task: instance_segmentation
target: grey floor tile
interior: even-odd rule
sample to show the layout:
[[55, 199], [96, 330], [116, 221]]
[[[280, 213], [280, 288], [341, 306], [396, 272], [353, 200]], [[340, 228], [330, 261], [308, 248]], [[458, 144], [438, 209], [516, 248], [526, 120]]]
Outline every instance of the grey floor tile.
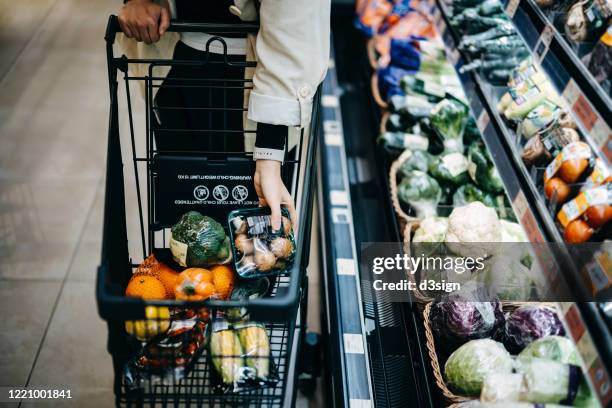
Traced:
[[0, 79], [5, 76], [12, 65], [27, 45], [36, 32], [33, 28], [39, 27], [44, 20], [52, 6], [58, 0], [34, 0], [6, 1], [0, 1], [0, 16], [2, 16], [0, 27]]
[[[24, 408], [40, 408], [38, 407], [51, 408], [110, 408], [114, 407], [114, 397], [111, 391], [104, 389], [89, 388], [85, 389], [82, 389], [77, 392], [73, 391], [71, 399], [35, 401], [29, 401], [22, 403], [21, 407]], [[17, 406], [14, 404], [13, 408]]]
[[32, 366], [59, 291], [60, 282], [20, 281], [12, 281], [0, 280], [0, 309], [3, 313], [2, 326], [0, 333], [0, 386], [24, 386]]
[[[43, 386], [48, 387], [61, 386], [70, 388], [76, 397], [97, 394], [102, 395], [106, 393], [112, 394], [112, 385], [113, 375], [111, 358], [106, 349], [107, 330], [106, 325], [98, 316], [96, 307], [93, 282], [67, 282], [59, 300], [58, 306], [50, 323], [45, 341], [35, 365], [30, 383], [30, 387]], [[86, 403], [87, 399], [81, 401]]]
[[0, 253], [4, 261], [0, 264], [0, 277], [16, 279], [28, 278], [62, 279], [68, 271], [69, 264], [75, 250], [96, 190], [97, 182], [77, 181], [64, 182], [56, 181], [35, 181], [8, 179], [0, 179]]

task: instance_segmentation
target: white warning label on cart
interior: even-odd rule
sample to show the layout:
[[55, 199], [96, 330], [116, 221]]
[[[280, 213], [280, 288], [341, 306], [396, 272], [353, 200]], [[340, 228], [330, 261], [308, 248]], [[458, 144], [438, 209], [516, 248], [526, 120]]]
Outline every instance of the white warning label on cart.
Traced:
[[356, 354], [364, 354], [363, 338], [362, 334], [344, 334], [344, 349], [345, 353]]

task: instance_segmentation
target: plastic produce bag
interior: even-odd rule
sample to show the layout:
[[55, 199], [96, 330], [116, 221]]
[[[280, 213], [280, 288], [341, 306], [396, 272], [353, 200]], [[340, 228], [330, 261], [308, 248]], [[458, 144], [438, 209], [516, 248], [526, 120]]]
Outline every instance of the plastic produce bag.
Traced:
[[170, 240], [170, 249], [174, 259], [177, 263], [184, 267], [205, 267], [210, 265], [227, 263], [231, 261], [232, 255], [230, 250], [229, 239], [226, 235], [223, 226], [210, 217], [201, 214], [195, 211], [190, 211], [182, 216], [178, 223], [174, 225], [171, 229], [172, 236]]
[[428, 152], [420, 150], [414, 150], [411, 154], [407, 160], [403, 162], [398, 171], [398, 174], [402, 177], [410, 173], [411, 171], [416, 170], [423, 172], [427, 172], [428, 167], [432, 160], [432, 156]]
[[485, 379], [480, 396], [481, 401], [488, 402], [511, 401], [523, 401], [524, 388], [523, 375], [515, 373], [489, 373]]
[[441, 199], [442, 191], [437, 181], [423, 172], [415, 170], [406, 175], [399, 184], [398, 189], [398, 196], [399, 200], [409, 205], [415, 210], [417, 218], [423, 218], [437, 215], [437, 206]]
[[196, 318], [195, 314], [192, 310], [176, 311], [168, 332], [151, 340], [145, 344], [140, 352], [126, 364], [124, 371], [124, 380], [126, 388], [131, 389], [141, 388], [154, 384], [170, 384], [183, 378], [187, 375], [193, 363], [204, 349], [206, 324]]
[[430, 313], [431, 327], [437, 337], [443, 339], [442, 344], [449, 348], [453, 348], [470, 340], [485, 338], [495, 336], [498, 330], [503, 326], [504, 316], [501, 305], [498, 301], [485, 301], [488, 296], [477, 286], [471, 291], [464, 286], [461, 292], [451, 294], [432, 304]]
[[491, 373], [510, 374], [513, 369], [513, 361], [510, 355], [501, 343], [488, 339], [479, 339], [467, 342], [451, 354], [446, 363], [444, 370], [447, 381], [452, 388], [462, 395], [469, 396], [479, 396], [486, 377]]
[[390, 14], [393, 7], [391, 1], [387, 0], [358, 0], [356, 7], [356, 13], [355, 26], [370, 37], [378, 33], [386, 17]]
[[417, 37], [411, 37], [407, 39], [392, 39], [390, 51], [391, 65], [399, 67], [409, 71], [413, 71], [415, 72], [419, 71], [420, 65], [420, 53], [418, 49], [418, 45], [415, 46], [415, 40], [421, 38]]
[[404, 93], [400, 85], [402, 78], [407, 75], [413, 74], [415, 71], [392, 65], [389, 65], [378, 69], [376, 74], [378, 77], [378, 87], [382, 100], [388, 101], [393, 95], [403, 95]]
[[566, 364], [581, 365], [578, 352], [572, 340], [561, 336], [546, 336], [532, 342], [518, 355], [517, 359], [520, 364], [527, 364], [532, 360], [536, 358], [546, 359]]
[[262, 324], [251, 322], [234, 325], [234, 329], [238, 335], [243, 351], [246, 365], [250, 368], [254, 370], [257, 381], [260, 385], [270, 385], [278, 382], [278, 374], [271, 359], [270, 342], [266, 329]]
[[571, 405], [576, 398], [582, 377], [582, 373], [580, 368], [576, 366], [543, 359], [533, 359], [527, 364], [522, 365], [518, 368], [523, 373], [525, 386], [525, 400], [538, 403], [556, 403], [566, 405]]
[[463, 143], [463, 136], [467, 122], [468, 116], [468, 110], [466, 106], [457, 100], [451, 99], [444, 99], [437, 104], [432, 111], [430, 119], [432, 126], [443, 141], [446, 152], [456, 152], [463, 153], [464, 148]]
[[296, 247], [292, 227], [287, 209], [282, 208], [282, 225], [280, 231], [272, 231], [269, 208], [252, 208], [254, 209], [236, 210], [229, 214], [228, 220], [233, 246], [235, 269], [241, 278], [258, 278], [287, 271], [292, 265]]
[[[242, 280], [237, 283], [230, 296], [230, 300], [246, 300], [264, 297], [270, 289], [270, 282], [267, 277], [255, 280]], [[232, 322], [248, 320], [249, 316], [248, 309], [243, 307], [228, 309], [225, 314], [226, 319]]]
[[507, 319], [505, 325], [504, 342], [510, 351], [519, 352], [532, 342], [542, 337], [553, 335], [564, 335], [565, 331], [556, 310], [551, 307], [537, 304], [522, 306], [513, 311]]

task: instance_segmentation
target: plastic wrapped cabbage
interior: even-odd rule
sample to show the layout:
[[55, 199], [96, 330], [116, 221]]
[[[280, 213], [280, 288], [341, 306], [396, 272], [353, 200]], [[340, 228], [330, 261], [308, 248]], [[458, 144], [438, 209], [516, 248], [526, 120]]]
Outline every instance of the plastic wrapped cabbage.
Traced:
[[485, 379], [480, 396], [481, 401], [488, 402], [511, 401], [521, 401], [524, 391], [523, 375], [515, 373], [490, 373]]
[[429, 173], [440, 182], [456, 186], [464, 184], [468, 181], [468, 162], [466, 157], [462, 153], [454, 152], [433, 158], [429, 165]]
[[417, 218], [423, 218], [437, 215], [437, 207], [442, 195], [442, 191], [437, 181], [423, 172], [414, 170], [410, 172], [403, 178], [398, 187], [398, 197], [400, 201], [411, 206], [415, 210]]
[[472, 202], [481, 202], [488, 207], [496, 207], [497, 205], [495, 197], [492, 194], [485, 192], [470, 182], [462, 185], [454, 192], [453, 197], [453, 207], [459, 207], [464, 206]]
[[478, 280], [502, 301], [526, 301], [531, 300], [534, 283], [532, 279], [530, 269], [521, 263], [521, 258], [513, 254], [498, 254], [486, 261], [486, 268], [478, 273]]
[[504, 317], [501, 305], [498, 301], [491, 302], [481, 301], [470, 293], [466, 293], [462, 291], [450, 295], [441, 301], [434, 302], [431, 307], [430, 316], [432, 329], [438, 338], [444, 339], [442, 344], [453, 347], [470, 340], [491, 337], [503, 326]]
[[462, 153], [464, 149], [463, 140], [463, 136], [469, 114], [467, 107], [458, 101], [453, 99], [444, 99], [435, 106], [431, 113], [430, 120], [432, 125], [443, 140], [444, 145], [446, 152], [457, 152]]
[[496, 373], [507, 374], [512, 373], [513, 367], [513, 360], [502, 344], [490, 339], [479, 339], [467, 342], [452, 353], [446, 362], [444, 369], [446, 378], [450, 386], [457, 392], [462, 395], [469, 396], [479, 396], [485, 379], [491, 373]]
[[501, 234], [502, 238], [502, 242], [530, 242], [526, 235], [523, 228], [520, 224], [513, 222], [507, 221], [502, 219], [500, 220], [502, 228]]
[[471, 143], [468, 150], [469, 173], [472, 180], [482, 189], [494, 193], [501, 193], [504, 189], [502, 181], [499, 174], [482, 142]]
[[428, 167], [432, 160], [432, 156], [428, 152], [421, 150], [415, 150], [406, 161], [404, 161], [400, 167], [398, 172], [401, 178], [412, 172], [410, 171], [417, 170], [423, 172], [428, 172]]
[[486, 257], [494, 254], [499, 251], [499, 243], [501, 240], [501, 224], [495, 210], [486, 206], [480, 202], [474, 202], [465, 206], [454, 208], [448, 219], [449, 226], [446, 238], [446, 244], [450, 251], [460, 256], [469, 257]]
[[555, 309], [542, 305], [535, 304], [531, 305], [522, 306], [513, 311], [508, 318], [505, 325], [504, 342], [510, 351], [519, 352], [524, 349], [527, 345], [538, 339], [546, 336], [557, 335], [562, 336], [566, 334], [563, 326]]
[[555, 361], [566, 364], [581, 365], [578, 352], [572, 340], [561, 336], [546, 336], [532, 342], [519, 354], [517, 358], [520, 364], [526, 364], [535, 358], [541, 358]]
[[520, 371], [523, 375], [525, 391], [524, 399], [531, 402], [538, 403], [551, 403], [567, 405], [572, 405], [577, 395], [582, 378], [582, 373], [579, 367], [550, 360], [536, 358], [531, 360], [528, 364], [520, 365]]
[[179, 221], [171, 229], [170, 249], [175, 261], [184, 267], [202, 267], [229, 262], [232, 258], [229, 239], [226, 235], [223, 226], [212, 218], [203, 215], [195, 211], [191, 211], [184, 214]]

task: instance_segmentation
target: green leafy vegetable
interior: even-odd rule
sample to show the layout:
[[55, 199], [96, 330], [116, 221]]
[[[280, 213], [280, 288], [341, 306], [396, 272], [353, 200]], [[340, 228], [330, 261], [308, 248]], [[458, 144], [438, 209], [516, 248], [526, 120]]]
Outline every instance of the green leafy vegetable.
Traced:
[[456, 152], [463, 153], [464, 148], [462, 140], [468, 118], [468, 110], [465, 105], [454, 99], [444, 99], [437, 104], [432, 111], [430, 118], [431, 125], [442, 139], [446, 152]]
[[226, 235], [223, 226], [210, 217], [201, 214], [195, 211], [190, 211], [182, 216], [178, 223], [174, 225], [171, 229], [172, 236], [170, 246], [171, 251], [176, 261], [183, 266], [196, 267], [201, 267], [226, 262], [230, 260], [231, 256], [229, 239]]
[[468, 162], [465, 156], [458, 152], [454, 152], [433, 158], [429, 166], [429, 173], [440, 182], [455, 185], [455, 186], [467, 183], [468, 179]]
[[469, 174], [473, 181], [481, 188], [489, 192], [496, 193], [502, 192], [504, 188], [503, 183], [499, 174], [483, 144], [480, 142], [476, 142], [471, 144], [468, 150]]
[[436, 180], [423, 172], [414, 170], [408, 173], [402, 180], [398, 187], [398, 197], [402, 202], [411, 206], [415, 210], [417, 218], [424, 218], [428, 216], [433, 216], [437, 215], [437, 206], [441, 198], [442, 192], [440, 186]]
[[411, 156], [407, 160], [403, 162], [399, 169], [399, 173], [400, 177], [403, 177], [411, 172], [411, 171], [416, 170], [423, 172], [427, 172], [429, 165], [432, 160], [432, 156], [425, 151], [417, 150], [412, 152]]

